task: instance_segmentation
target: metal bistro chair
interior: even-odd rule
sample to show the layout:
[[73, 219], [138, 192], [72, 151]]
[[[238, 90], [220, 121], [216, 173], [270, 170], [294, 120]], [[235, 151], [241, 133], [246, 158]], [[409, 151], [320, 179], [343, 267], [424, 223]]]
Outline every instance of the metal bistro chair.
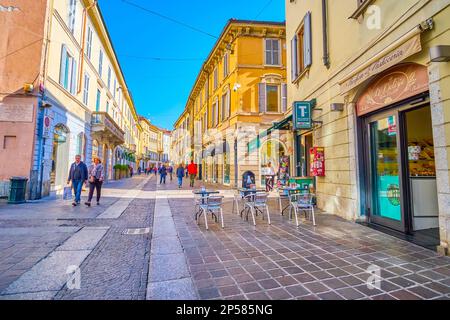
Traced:
[[202, 214], [204, 215], [206, 228], [208, 231], [208, 223], [207, 219], [208, 215], [208, 212], [211, 212], [214, 216], [216, 212], [220, 213], [220, 220], [222, 228], [224, 228], [223, 212], [222, 207], [223, 200], [223, 196], [210, 196], [206, 198], [206, 202], [204, 204], [200, 203], [199, 205], [200, 211], [197, 218], [197, 224], [199, 224], [199, 219]]
[[298, 211], [302, 210], [306, 214], [310, 211], [310, 219], [312, 218], [313, 225], [316, 226], [315, 220], [314, 209], [313, 198], [314, 200], [314, 195], [310, 193], [296, 193], [289, 196], [290, 207], [289, 218], [292, 219], [292, 210], [294, 210], [295, 214], [296, 223], [297, 227], [299, 226]]
[[233, 201], [232, 212], [233, 214], [236, 208], [236, 214], [239, 215], [240, 213], [240, 202], [244, 199], [245, 195], [244, 193], [238, 190], [236, 190], [233, 195]]
[[263, 209], [267, 210], [266, 211], [269, 226], [271, 224], [269, 208], [268, 203], [268, 194], [264, 192], [256, 192], [258, 193], [251, 194], [244, 197], [245, 200], [246, 198], [245, 207], [247, 209], [246, 218], [247, 222], [248, 220], [248, 216], [249, 212], [251, 212], [253, 221], [253, 223], [256, 227], [256, 223], [255, 216], [257, 213], [257, 211], [261, 212], [263, 220], [264, 220], [264, 214], [262, 210]]
[[282, 201], [283, 199], [288, 200], [289, 200], [289, 192], [284, 190], [280, 188], [278, 190], [277, 188], [278, 194], [279, 209], [282, 216], [283, 214], [283, 206]]

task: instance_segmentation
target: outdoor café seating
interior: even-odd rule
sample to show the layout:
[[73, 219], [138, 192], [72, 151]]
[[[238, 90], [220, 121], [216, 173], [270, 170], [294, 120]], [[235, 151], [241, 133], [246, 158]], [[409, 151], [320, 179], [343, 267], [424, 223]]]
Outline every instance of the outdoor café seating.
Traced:
[[309, 215], [309, 218], [312, 219], [313, 225], [316, 226], [315, 220], [314, 203], [313, 204], [314, 196], [312, 193], [295, 193], [289, 195], [289, 218], [292, 219], [292, 210], [295, 214], [296, 224], [298, 228], [299, 224], [299, 220], [298, 216], [300, 211], [304, 211], [306, 215]]
[[269, 225], [271, 224], [269, 208], [268, 201], [268, 194], [265, 192], [258, 192], [249, 194], [244, 197], [245, 201], [244, 209], [241, 213], [241, 218], [244, 211], [246, 215], [246, 219], [248, 222], [248, 217], [251, 212], [253, 223], [256, 227], [256, 221], [255, 216], [260, 212], [264, 221], [264, 214], [266, 213]]

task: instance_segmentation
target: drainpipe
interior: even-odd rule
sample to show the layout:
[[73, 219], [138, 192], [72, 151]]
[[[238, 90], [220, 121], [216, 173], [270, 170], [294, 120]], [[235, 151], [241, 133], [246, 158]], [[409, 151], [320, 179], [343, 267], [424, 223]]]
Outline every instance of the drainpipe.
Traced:
[[328, 11], [327, 4], [328, 4], [327, 0], [322, 0], [322, 13], [323, 33], [323, 62], [325, 66], [329, 69], [330, 67], [329, 46], [328, 48]]
[[78, 85], [77, 94], [80, 94], [81, 90], [83, 73], [84, 63], [85, 40], [86, 34], [87, 14], [88, 10], [89, 10], [97, 5], [98, 1], [99, 0], [95, 0], [92, 4], [88, 6], [83, 9], [83, 13], [82, 28], [83, 26], [82, 33], [82, 40], [80, 54], [80, 69], [79, 74]]

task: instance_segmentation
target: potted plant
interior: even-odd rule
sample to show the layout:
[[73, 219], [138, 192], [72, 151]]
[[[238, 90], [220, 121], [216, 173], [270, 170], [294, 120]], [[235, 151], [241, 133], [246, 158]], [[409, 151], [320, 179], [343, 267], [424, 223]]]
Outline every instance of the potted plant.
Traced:
[[121, 178], [121, 165], [119, 164], [115, 164], [113, 168], [114, 170], [114, 179], [116, 180], [120, 180]]

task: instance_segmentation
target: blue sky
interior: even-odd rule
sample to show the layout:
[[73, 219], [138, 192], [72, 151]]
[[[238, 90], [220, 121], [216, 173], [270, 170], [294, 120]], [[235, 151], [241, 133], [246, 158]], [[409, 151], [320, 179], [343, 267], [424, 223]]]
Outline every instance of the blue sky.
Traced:
[[[146, 12], [130, 5], [120, 0], [100, 0], [99, 3], [128, 84], [133, 96], [138, 113], [149, 118], [156, 125], [169, 129], [173, 129], [173, 124], [183, 110], [190, 91], [202, 64], [212, 48], [216, 39]], [[241, 19], [279, 21], [285, 21], [284, 0], [144, 0], [126, 0], [140, 6], [185, 23], [214, 35], [218, 37], [229, 18]], [[158, 61], [147, 59], [151, 57], [169, 59], [189, 59], [185, 61]]]

